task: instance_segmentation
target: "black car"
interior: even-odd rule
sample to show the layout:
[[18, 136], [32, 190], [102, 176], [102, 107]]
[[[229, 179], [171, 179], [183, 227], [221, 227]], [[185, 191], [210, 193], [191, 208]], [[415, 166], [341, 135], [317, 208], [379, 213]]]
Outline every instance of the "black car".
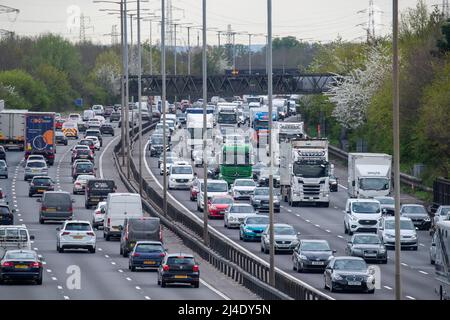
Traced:
[[36, 176], [32, 178], [32, 179], [29, 186], [29, 194], [28, 192], [29, 197], [31, 197], [36, 194], [42, 194], [47, 191], [53, 191], [54, 189], [54, 183], [52, 179], [50, 177], [46, 176]]
[[0, 261], [0, 283], [12, 280], [28, 280], [33, 281], [37, 284], [41, 286], [43, 278], [43, 267], [42, 262], [35, 251], [31, 250], [8, 250]]
[[302, 272], [306, 270], [318, 270], [323, 272], [336, 251], [331, 249], [327, 240], [316, 240], [302, 239], [294, 250], [292, 256], [293, 266], [293, 270], [297, 270], [298, 272]]
[[253, 178], [254, 180], [258, 180], [260, 173], [260, 172], [262, 168], [266, 168], [267, 166], [266, 164], [260, 161], [252, 166]]
[[4, 147], [2, 146], [0, 146], [0, 160], [5, 160], [6, 162], [6, 152]]
[[110, 116], [114, 110], [114, 106], [106, 106], [104, 110], [104, 115], [103, 115], [106, 119], [106, 117], [110, 117]]
[[[269, 187], [256, 187], [250, 201], [253, 207], [256, 211], [268, 211], [269, 209]], [[274, 191], [274, 211], [276, 212], [280, 212], [280, 194], [279, 189], [275, 190]]]
[[342, 257], [335, 257], [331, 259], [326, 268], [324, 274], [324, 287], [329, 289], [331, 293], [340, 290], [356, 290], [371, 293], [375, 293], [375, 278], [372, 274], [365, 261], [359, 257], [348, 257], [344, 256]]
[[329, 178], [329, 186], [330, 192], [338, 192], [338, 178], [333, 175], [330, 175]]
[[110, 118], [110, 122], [116, 121], [120, 121], [121, 117], [121, 112], [115, 111], [113, 112], [112, 112], [109, 118]]
[[68, 140], [66, 136], [60, 131], [55, 131], [55, 140], [56, 144], [60, 144], [65, 145], [67, 146], [68, 142]]
[[4, 202], [0, 202], [0, 225], [14, 225], [14, 217], [13, 213], [17, 212], [16, 211], [15, 209], [11, 210], [8, 204]]
[[[148, 147], [150, 152], [150, 156], [152, 157], [160, 155], [163, 153], [164, 143], [163, 135], [157, 134], [152, 134], [149, 141], [149, 145]], [[168, 143], [166, 146], [166, 151], [170, 151], [170, 146]]]
[[167, 284], [174, 283], [185, 283], [190, 284], [197, 288], [199, 287], [200, 274], [199, 267], [195, 260], [194, 255], [189, 254], [178, 253], [180, 254], [167, 254], [158, 269], [158, 277], [157, 284], [164, 288]]
[[78, 163], [73, 169], [72, 175], [73, 179], [74, 182], [78, 176], [81, 175], [94, 175], [95, 177], [95, 170], [94, 165], [93, 163], [81, 162], [83, 163]]
[[85, 138], [89, 136], [95, 136], [99, 139], [101, 148], [102, 146], [102, 135], [99, 129], [87, 129], [84, 136]]
[[79, 122], [77, 123], [78, 131], [81, 132], [85, 132], [88, 128], [87, 122], [81, 121], [83, 122]]
[[345, 250], [346, 254], [350, 256], [355, 256], [360, 257], [367, 261], [377, 261], [386, 264], [387, 262], [387, 252], [386, 248], [381, 239], [379, 235], [371, 233], [359, 233], [352, 236], [351, 240], [349, 241]]
[[101, 125], [100, 130], [100, 131], [102, 135], [106, 134], [110, 134], [110, 135], [114, 136], [114, 129], [110, 123], [105, 123]]
[[401, 216], [410, 218], [412, 221], [415, 227], [422, 230], [429, 230], [431, 226], [431, 220], [428, 214], [428, 213], [423, 205], [415, 204], [405, 204], [401, 206], [400, 212]]

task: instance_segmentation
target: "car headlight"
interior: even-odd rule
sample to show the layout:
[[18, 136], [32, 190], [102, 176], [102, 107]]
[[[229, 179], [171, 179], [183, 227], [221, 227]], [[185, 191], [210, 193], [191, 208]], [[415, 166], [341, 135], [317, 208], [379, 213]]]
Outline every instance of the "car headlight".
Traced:
[[291, 244], [292, 245], [297, 245], [299, 242], [299, 240], [293, 240]]
[[427, 217], [423, 220], [427, 222], [431, 221], [429, 217]]
[[382, 246], [379, 250], [380, 253], [385, 253], [386, 251], [387, 250], [383, 247]]
[[395, 238], [395, 235], [391, 234], [386, 234], [386, 237], [389, 238]]
[[411, 239], [416, 240], [417, 239], [417, 235], [413, 235], [412, 234]]
[[255, 203], [259, 203], [262, 201], [258, 199], [254, 199], [253, 202]]
[[308, 259], [305, 255], [301, 254], [300, 253], [299, 258], [302, 260], [308, 260]]
[[361, 249], [357, 248], [353, 248], [351, 251], [354, 253], [360, 253], [363, 251]]
[[235, 217], [231, 216], [229, 216], [228, 219], [230, 221], [234, 221], [237, 219]]
[[343, 280], [343, 278], [338, 274], [333, 274], [332, 276], [333, 280]]
[[173, 178], [170, 178], [171, 183], [172, 182], [175, 182], [177, 180]]

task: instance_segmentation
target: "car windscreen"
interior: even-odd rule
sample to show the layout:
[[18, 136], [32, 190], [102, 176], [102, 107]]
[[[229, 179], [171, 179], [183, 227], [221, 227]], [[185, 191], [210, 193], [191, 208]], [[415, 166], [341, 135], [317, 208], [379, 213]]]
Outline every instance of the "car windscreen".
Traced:
[[160, 224], [159, 220], [153, 219], [137, 219], [135, 220], [133, 219], [129, 221], [129, 231], [138, 232], [155, 232], [160, 230]]
[[364, 260], [348, 259], [349, 260], [343, 259], [341, 260], [337, 260], [334, 264], [334, 269], [339, 270], [348, 270], [363, 271], [367, 270], [367, 266]]
[[376, 198], [376, 200], [378, 200], [381, 204], [394, 205], [395, 203], [394, 199], [392, 198]]
[[352, 210], [354, 213], [371, 214], [375, 214], [380, 213], [380, 206], [378, 203], [374, 202], [356, 202], [352, 203]]
[[91, 227], [89, 224], [85, 223], [70, 223], [66, 225], [65, 230], [70, 231], [91, 231]]
[[358, 235], [354, 237], [353, 243], [356, 244], [380, 244], [381, 242], [378, 236], [374, 235]]
[[248, 225], [254, 224], [263, 225], [269, 224], [269, 218], [267, 217], [262, 216], [258, 217], [251, 217], [247, 218], [246, 223]]
[[0, 160], [0, 167], [2, 168], [6, 167], [6, 162], [2, 160], [1, 162]]
[[294, 229], [295, 228], [285, 226], [279, 227], [281, 226], [275, 226], [274, 229], [274, 234], [279, 235], [295, 235], [296, 233]]
[[79, 149], [81, 150], [77, 150], [77, 154], [80, 155], [88, 155], [90, 154], [90, 150], [84, 149]]
[[[215, 183], [209, 182], [208, 185], [208, 192], [226, 192], [228, 191], [228, 187], [227, 183]], [[201, 186], [201, 190], [204, 191], [204, 187], [202, 182]]]
[[36, 254], [35, 254], [31, 252], [8, 252], [5, 257], [6, 260], [23, 260], [21, 259], [28, 260], [32, 260], [36, 259]]
[[450, 207], [444, 207], [442, 208], [441, 209], [440, 214], [443, 215], [448, 215], [450, 212]]
[[67, 208], [71, 206], [71, 199], [69, 194], [63, 193], [48, 193], [48, 192], [44, 194], [43, 205], [47, 206], [48, 207], [63, 207]]
[[115, 184], [113, 180], [100, 180], [102, 181], [95, 180], [91, 180], [89, 181], [88, 182], [88, 191], [90, 194], [97, 195], [106, 195], [110, 193], [114, 192]]
[[157, 244], [138, 244], [136, 247], [135, 252], [142, 253], [153, 253], [164, 252], [164, 248], [161, 245]]
[[237, 186], [254, 187], [256, 185], [254, 181], [252, 180], [237, 180], [234, 185]]
[[170, 265], [194, 265], [195, 263], [195, 261], [193, 257], [169, 257], [167, 260], [167, 264]]
[[254, 194], [255, 195], [269, 195], [269, 188], [256, 188]]
[[306, 251], [331, 251], [331, 250], [327, 242], [310, 242], [306, 241], [301, 244], [301, 250]]
[[172, 174], [192, 174], [193, 172], [192, 168], [188, 166], [172, 166]]
[[93, 141], [89, 140], [83, 140], [78, 143], [81, 145], [86, 145], [88, 146], [93, 145]]
[[27, 165], [27, 167], [32, 168], [42, 168], [46, 167], [46, 166], [45, 162], [42, 162], [39, 161], [35, 162], [29, 162]]
[[420, 206], [405, 206], [402, 211], [402, 213], [406, 213], [421, 214], [427, 214], [427, 213], [424, 207]]
[[8, 215], [10, 214], [10, 210], [9, 207], [5, 206], [0, 206], [0, 215]]
[[[400, 220], [400, 229], [403, 230], [414, 230], [414, 226], [412, 222], [413, 221], [405, 220]], [[389, 221], [385, 221], [385, 229], [392, 230], [396, 229], [395, 228], [395, 221], [393, 220], [387, 220]]]
[[98, 136], [100, 135], [98, 131], [86, 131], [85, 136]]
[[213, 204], [231, 204], [233, 203], [233, 199], [224, 197], [221, 197], [217, 198], [213, 198], [211, 202]]
[[235, 205], [230, 208], [230, 213], [254, 213], [254, 211], [253, 207], [249, 205], [250, 206], [237, 206]]

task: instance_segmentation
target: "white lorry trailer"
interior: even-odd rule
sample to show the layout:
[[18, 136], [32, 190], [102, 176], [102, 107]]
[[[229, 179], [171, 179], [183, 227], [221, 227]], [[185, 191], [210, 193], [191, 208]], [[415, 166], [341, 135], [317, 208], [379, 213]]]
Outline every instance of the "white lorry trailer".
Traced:
[[281, 191], [284, 199], [288, 202], [290, 206], [296, 206], [302, 203], [313, 203], [318, 206], [329, 207], [329, 175], [330, 165], [328, 161], [328, 140], [324, 139], [311, 139], [305, 138], [301, 139], [284, 140], [280, 142], [280, 177]]
[[380, 196], [389, 196], [391, 189], [391, 172], [392, 156], [387, 154], [375, 153], [348, 153], [348, 191], [349, 197], [358, 198], [370, 198]]
[[[204, 132], [203, 127], [203, 114], [197, 113], [188, 113], [186, 123], [187, 135], [186, 139], [187, 143], [187, 147], [191, 149], [191, 157], [192, 155], [192, 151], [196, 149], [202, 149]], [[207, 145], [210, 146], [212, 145], [213, 118], [213, 114], [210, 113], [206, 115], [207, 129], [206, 128]]]
[[4, 145], [5, 149], [9, 149], [16, 148], [20, 150], [24, 150], [25, 142], [25, 116], [28, 110], [8, 110], [6, 109], [0, 112], [0, 145]]

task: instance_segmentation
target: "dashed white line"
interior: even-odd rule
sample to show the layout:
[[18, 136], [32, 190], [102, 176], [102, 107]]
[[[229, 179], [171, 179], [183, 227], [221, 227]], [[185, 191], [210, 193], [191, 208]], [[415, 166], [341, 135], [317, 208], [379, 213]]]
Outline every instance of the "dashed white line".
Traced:
[[315, 224], [316, 227], [320, 228], [320, 225], [319, 224]]
[[400, 264], [407, 267], [409, 265], [405, 263], [402, 263]]
[[57, 287], [60, 291], [61, 289], [62, 291], [63, 287], [58, 285]]
[[34, 251], [38, 251], [38, 248], [33, 248]]
[[340, 184], [338, 184], [339, 186], [346, 190], [348, 190], [348, 188]]
[[131, 281], [132, 281], [132, 279], [128, 277], [127, 276], [126, 280]]
[[105, 255], [105, 258], [109, 258], [109, 255]]
[[21, 219], [19, 219], [20, 222], [24, 222], [23, 221], [22, 217]]
[[20, 217], [21, 215], [19, 212], [18, 216]]
[[56, 277], [52, 277], [52, 280], [57, 281], [57, 278]]
[[102, 248], [98, 248], [99, 251], [102, 251]]
[[140, 290], [142, 289], [138, 286], [134, 287], [138, 290]]
[[293, 211], [291, 209], [287, 209], [287, 211], [291, 213]]
[[145, 296], [146, 301], [147, 300], [151, 300], [151, 298], [147, 296]]
[[389, 290], [392, 290], [392, 288], [388, 286], [385, 286], [383, 287]]
[[425, 247], [425, 245], [421, 243], [419, 243], [419, 246]]
[[64, 296], [65, 301], [66, 300], [67, 300], [71, 299], [67, 296]]
[[428, 273], [424, 271], [420, 270], [418, 271], [423, 274], [428, 275]]
[[50, 273], [53, 271], [51, 269], [47, 269], [47, 272]]
[[308, 220], [304, 220], [309, 223], [310, 223], [310, 220], [306, 219]]
[[295, 215], [298, 217], [300, 217], [300, 215], [298, 214]]
[[417, 300], [413, 297], [411, 296], [407, 296], [405, 297], [411, 300]]
[[331, 231], [327, 229], [328, 230], [324, 230], [328, 233], [332, 232]]
[[337, 237], [342, 239], [343, 237], [344, 236], [338, 235], [337, 236]]
[[112, 266], [113, 265], [116, 265], [116, 262], [111, 261]]
[[119, 269], [118, 270], [119, 273], [123, 273], [123, 270]]
[[338, 207], [336, 206], [334, 206], [334, 209], [338, 209]]

